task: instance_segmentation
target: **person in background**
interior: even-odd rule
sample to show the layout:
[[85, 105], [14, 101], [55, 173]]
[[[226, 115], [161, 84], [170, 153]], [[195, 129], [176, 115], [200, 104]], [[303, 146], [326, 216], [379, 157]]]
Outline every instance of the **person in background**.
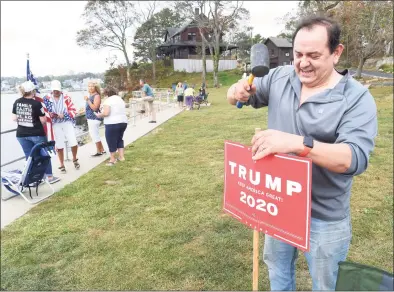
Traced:
[[194, 85], [193, 86], [186, 89], [184, 93], [186, 106], [186, 110], [192, 110], [193, 108], [193, 99], [195, 94]]
[[153, 102], [154, 102], [154, 94], [152, 88], [151, 88], [148, 83], [147, 85], [143, 79], [140, 79], [140, 84], [143, 96], [143, 100], [145, 105], [145, 109], [148, 108], [148, 113], [150, 117], [150, 119], [149, 123], [156, 123], [156, 114]]
[[99, 128], [101, 123], [103, 119], [97, 117], [94, 113], [99, 112], [101, 103], [101, 98], [100, 94], [101, 90], [99, 83], [96, 81], [89, 81], [88, 84], [89, 97], [85, 96], [84, 98], [86, 102], [85, 112], [87, 120], [90, 135], [92, 140], [96, 145], [96, 153], [91, 156], [96, 157], [106, 153], [103, 147], [100, 136], [99, 132]]
[[[127, 125], [126, 107], [125, 103], [122, 98], [118, 94], [118, 90], [112, 87], [107, 87], [104, 91], [104, 95], [106, 97], [103, 103], [103, 108], [102, 112], [98, 113], [95, 112], [95, 115], [100, 118], [104, 118], [105, 131], [105, 135], [107, 143], [109, 148], [110, 156], [110, 161], [105, 165], [109, 166], [113, 166], [117, 161], [125, 161], [124, 152], [124, 142], [123, 138]], [[118, 152], [118, 158], [116, 158], [116, 152]]]
[[76, 109], [71, 99], [68, 95], [64, 95], [61, 89], [61, 83], [57, 80], [53, 80], [51, 83], [51, 88], [52, 92], [44, 97], [44, 102], [52, 120], [55, 142], [60, 164], [59, 170], [60, 168], [61, 173], [66, 173], [66, 169], [64, 165], [64, 161], [65, 137], [67, 140], [68, 144], [71, 148], [73, 159], [74, 168], [79, 169], [80, 165], [77, 158], [78, 146], [74, 127], [75, 121]]
[[206, 93], [204, 83], [203, 84], [200, 88], [199, 91], [199, 95], [203, 101], [204, 99], [205, 101], [206, 95]]
[[[16, 100], [13, 105], [12, 116], [14, 121], [16, 121], [18, 125], [16, 133], [17, 139], [21, 146], [27, 160], [34, 146], [43, 142], [47, 142], [47, 137], [44, 128], [46, 121], [45, 113], [42, 104], [34, 99], [35, 95], [35, 85], [30, 81], [26, 81], [19, 87], [22, 97]], [[52, 167], [51, 162], [50, 162], [46, 171], [46, 178], [48, 182], [52, 184], [59, 181], [60, 178], [53, 176]]]
[[52, 124], [52, 120], [50, 115], [47, 109], [43, 99], [37, 91], [36, 92], [34, 98], [36, 101], [40, 102], [43, 107], [45, 114], [46, 120], [46, 124], [44, 124], [44, 130], [47, 136], [47, 140], [50, 141], [55, 141], [53, 129]]
[[167, 92], [167, 99], [168, 103], [170, 102], [171, 98], [174, 94], [174, 92], [171, 87], [168, 87]]
[[182, 84], [183, 83], [179, 82], [175, 90], [175, 96], [177, 96], [178, 107], [181, 108], [183, 107], [184, 97], [184, 90], [182, 86]]

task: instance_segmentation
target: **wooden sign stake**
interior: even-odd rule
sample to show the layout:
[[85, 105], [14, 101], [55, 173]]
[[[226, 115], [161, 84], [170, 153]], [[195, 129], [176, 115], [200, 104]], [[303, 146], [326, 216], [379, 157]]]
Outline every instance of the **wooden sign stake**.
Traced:
[[258, 230], [254, 230], [253, 235], [253, 291], [258, 291], [258, 280], [259, 262], [259, 232]]
[[[255, 229], [253, 232], [253, 284], [252, 282], [253, 291], [258, 291], [258, 286], [259, 266], [259, 231]], [[255, 128], [255, 134], [256, 134], [261, 131], [261, 128]]]

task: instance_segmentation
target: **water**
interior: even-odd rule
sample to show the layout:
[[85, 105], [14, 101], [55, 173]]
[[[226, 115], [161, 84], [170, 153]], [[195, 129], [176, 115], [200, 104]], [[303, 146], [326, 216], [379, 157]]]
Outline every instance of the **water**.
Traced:
[[[18, 158], [24, 156], [22, 149], [19, 143], [16, 138], [16, 132], [10, 132], [12, 133], [1, 134], [1, 164], [3, 164]], [[16, 129], [17, 125], [16, 122], [12, 121], [12, 108], [15, 101], [21, 96], [17, 93], [11, 94], [3, 94], [2, 92], [1, 97], [1, 132], [12, 129]], [[85, 107], [84, 95], [88, 95], [86, 91], [76, 91], [68, 93], [68, 94], [72, 99], [77, 111], [81, 108]]]

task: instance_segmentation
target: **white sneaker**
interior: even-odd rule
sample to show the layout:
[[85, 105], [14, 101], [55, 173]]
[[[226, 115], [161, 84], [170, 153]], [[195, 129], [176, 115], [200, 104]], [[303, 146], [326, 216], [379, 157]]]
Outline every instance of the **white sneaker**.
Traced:
[[47, 179], [48, 183], [53, 184], [61, 180], [60, 179], [59, 177], [52, 176], [52, 177], [50, 180], [47, 176]]

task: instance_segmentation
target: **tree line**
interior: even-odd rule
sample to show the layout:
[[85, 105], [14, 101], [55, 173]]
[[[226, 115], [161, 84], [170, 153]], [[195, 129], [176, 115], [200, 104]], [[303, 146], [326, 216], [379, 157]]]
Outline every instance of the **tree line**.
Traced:
[[[53, 75], [48, 75], [35, 77], [35, 78], [39, 84], [40, 83], [54, 80], [58, 80], [63, 83], [64, 81], [69, 80], [82, 80], [86, 78], [91, 78], [104, 79], [104, 73], [100, 73], [82, 72], [83, 73], [71, 74], [55, 76]], [[26, 81], [26, 77], [17, 77], [11, 76], [13, 77], [1, 77], [1, 81], [7, 81], [11, 86], [15, 86], [22, 83]]]
[[[181, 27], [192, 20], [197, 24], [202, 41], [199, 50], [203, 64], [202, 82], [206, 82], [206, 49], [212, 54], [213, 65], [213, 85], [218, 87], [218, 68], [220, 56], [220, 46], [223, 40], [228, 44], [235, 44], [238, 48], [238, 58], [248, 60], [250, 55], [250, 49], [253, 44], [266, 41], [261, 35], [252, 35], [253, 28], [248, 24], [249, 11], [243, 7], [243, 1], [209, 1], [205, 0], [189, 1], [104, 1], [92, 0], [87, 2], [82, 16], [85, 21], [85, 27], [77, 32], [76, 41], [79, 46], [95, 49], [107, 48], [119, 51], [124, 57], [125, 63], [115, 66], [116, 59], [107, 59], [110, 67], [105, 74], [106, 83], [115, 83], [122, 89], [127, 88], [136, 83], [135, 76], [142, 65], [145, 71], [149, 68], [142, 63], [148, 63], [151, 71], [150, 75], [150, 82], [154, 85], [156, 81], [158, 58], [157, 47], [164, 42], [164, 33], [168, 27]], [[393, 10], [392, 1], [338, 1], [313, 0], [299, 2], [297, 10], [284, 16], [283, 21], [285, 28], [278, 37], [283, 37], [291, 40], [293, 32], [298, 20], [305, 16], [315, 14], [325, 15], [335, 18], [343, 27], [342, 42], [345, 48], [346, 66], [358, 62], [358, 73], [359, 75], [366, 60], [373, 57], [392, 54], [393, 40]], [[131, 48], [134, 52], [134, 62], [130, 57]], [[196, 7], [202, 13], [196, 14]]]
[[327, 16], [337, 20], [341, 26], [342, 30], [341, 42], [345, 47], [342, 58], [345, 67], [357, 66], [356, 76], [360, 77], [364, 65], [367, 59], [393, 55], [393, 1], [333, 1], [318, 0], [314, 1], [300, 1], [297, 10], [286, 15], [283, 19], [285, 26], [285, 33], [292, 33], [299, 19], [312, 14]]
[[[196, 22], [202, 39], [200, 50], [203, 62], [202, 82], [205, 82], [206, 70], [206, 61], [205, 52], [207, 47], [212, 56], [214, 67], [214, 86], [218, 86], [218, 72], [220, 53], [220, 45], [226, 33], [239, 27], [242, 22], [249, 16], [249, 12], [243, 7], [243, 1], [185, 1], [88, 1], [82, 16], [85, 20], [85, 27], [77, 32], [77, 44], [81, 46], [96, 49], [109, 48], [120, 51], [124, 57], [126, 73], [127, 75], [126, 82], [133, 83], [132, 76], [133, 64], [130, 60], [129, 53], [132, 45], [135, 58], [140, 62], [147, 62], [151, 64], [152, 70], [152, 84], [156, 84], [156, 64], [159, 57], [157, 47], [163, 43], [165, 30], [169, 27], [181, 27], [191, 20]], [[109, 61], [111, 68], [106, 73], [110, 73], [115, 77], [113, 68], [114, 62]], [[194, 8], [199, 8], [202, 13], [197, 15]], [[205, 37], [208, 31], [211, 37]], [[118, 82], [120, 78], [115, 78]]]

